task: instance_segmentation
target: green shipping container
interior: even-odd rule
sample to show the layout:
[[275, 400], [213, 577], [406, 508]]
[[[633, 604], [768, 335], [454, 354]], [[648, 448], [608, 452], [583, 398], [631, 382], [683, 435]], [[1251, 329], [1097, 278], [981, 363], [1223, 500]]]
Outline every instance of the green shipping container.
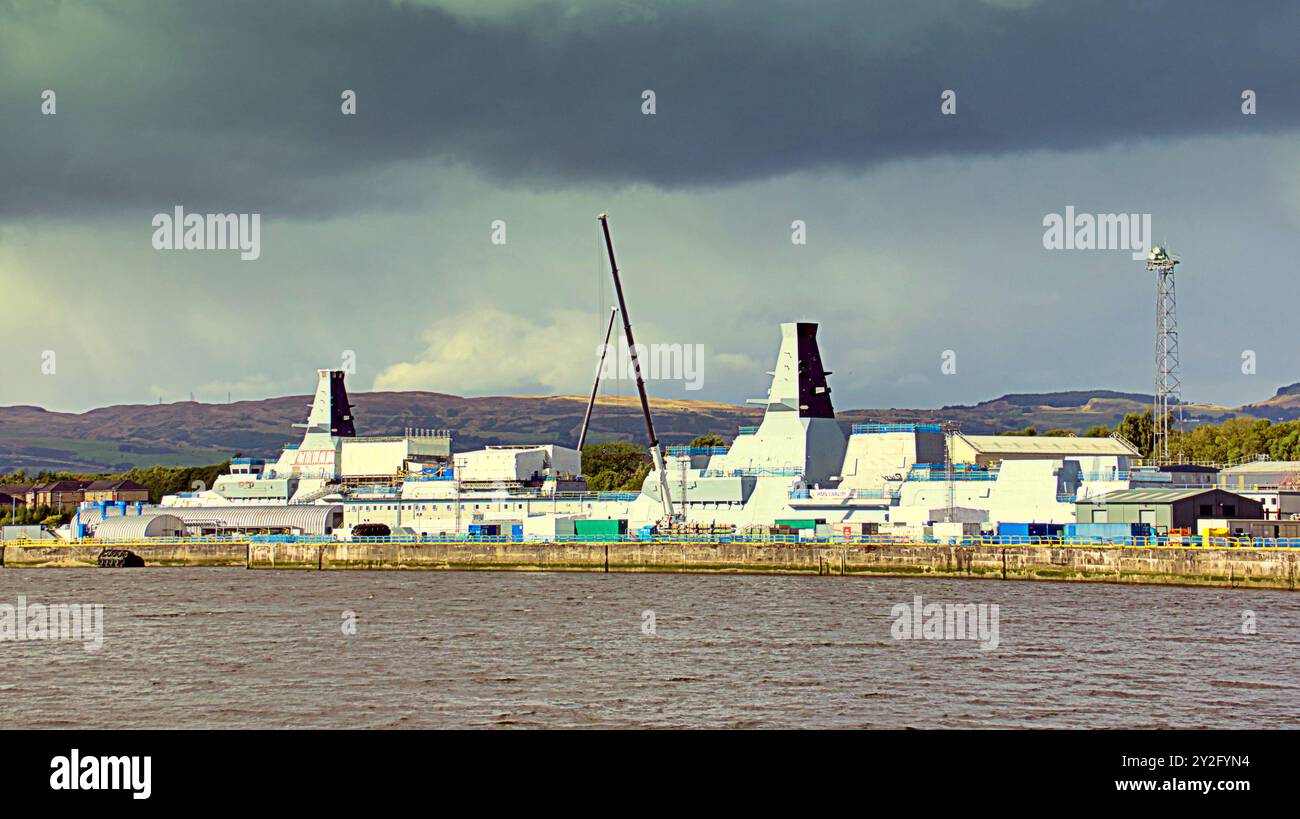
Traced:
[[812, 519], [779, 519], [775, 521], [775, 525], [781, 526], [785, 526], [796, 529], [814, 529], [819, 521]]
[[627, 534], [627, 520], [585, 520], [579, 519], [574, 521], [575, 535], [597, 535], [606, 536]]

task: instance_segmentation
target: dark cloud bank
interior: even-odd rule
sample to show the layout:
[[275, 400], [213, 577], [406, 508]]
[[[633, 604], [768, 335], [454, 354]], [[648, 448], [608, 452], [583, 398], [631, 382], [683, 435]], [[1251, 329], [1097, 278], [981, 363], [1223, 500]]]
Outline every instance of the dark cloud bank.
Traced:
[[[582, 14], [545, 4], [493, 20], [464, 20], [435, 7], [383, 2], [234, 2], [0, 5], [0, 174], [7, 190], [0, 211], [10, 219], [186, 204], [195, 209], [280, 210], [300, 217], [368, 208], [381, 196], [373, 172], [403, 160], [446, 159], [500, 181], [537, 187], [640, 182], [667, 188], [717, 186], [807, 169], [862, 168], [901, 158], [1080, 149], [1130, 140], [1294, 129], [1300, 121], [1300, 5], [1292, 2], [1039, 2], [1024, 8], [982, 2], [742, 2], [640, 6], [633, 14], [596, 7]], [[40, 117], [39, 96], [46, 86], [60, 93], [57, 117]], [[343, 88], [357, 91], [359, 114], [344, 118], [338, 109]], [[1246, 87], [1258, 92], [1259, 115], [1242, 116], [1239, 95]], [[958, 116], [939, 114], [940, 93], [949, 87], [958, 93]], [[657, 92], [658, 115], [641, 115], [641, 91]]]

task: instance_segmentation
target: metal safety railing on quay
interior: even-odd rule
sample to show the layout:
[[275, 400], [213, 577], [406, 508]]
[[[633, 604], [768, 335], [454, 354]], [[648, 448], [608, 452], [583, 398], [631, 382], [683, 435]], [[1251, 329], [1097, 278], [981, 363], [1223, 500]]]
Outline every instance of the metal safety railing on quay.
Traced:
[[74, 545], [177, 545], [271, 543], [385, 543], [448, 544], [471, 543], [576, 543], [778, 544], [854, 546], [915, 545], [986, 547], [1025, 546], [1080, 548], [1203, 548], [1300, 549], [1300, 538], [1271, 538], [1174, 536], [1105, 538], [1045, 536], [987, 536], [919, 537], [900, 535], [841, 535], [821, 536], [774, 534], [650, 534], [631, 533], [616, 535], [560, 535], [556, 536], [452, 534], [357, 537], [342, 541], [327, 535], [269, 535], [213, 536], [66, 540], [58, 539], [19, 539], [0, 542], [4, 546], [27, 547], [54, 547]]
[[[604, 543], [679, 543], [684, 544], [769, 543], [807, 545], [846, 545], [869, 546], [902, 545], [962, 546], [1019, 546], [1105, 548], [1300, 548], [1300, 538], [1286, 539], [1213, 538], [1187, 537], [1130, 537], [1113, 539], [1018, 536], [913, 537], [898, 535], [824, 536], [820, 537], [792, 534], [644, 534], [634, 533], [615, 535], [563, 535], [543, 537], [532, 535], [443, 535], [358, 537], [344, 542], [357, 543], [553, 543], [557, 544]], [[294, 542], [294, 536], [269, 536], [276, 539], [266, 542]], [[303, 542], [330, 541], [326, 538], [299, 539]]]
[[248, 542], [255, 536], [241, 535], [239, 536], [191, 536], [169, 537], [100, 538], [86, 538], [67, 540], [61, 538], [35, 539], [22, 538], [14, 540], [0, 541], [0, 545], [7, 546], [36, 547], [54, 547], [74, 545], [102, 545], [125, 544], [171, 545], [220, 544], [243, 544]]

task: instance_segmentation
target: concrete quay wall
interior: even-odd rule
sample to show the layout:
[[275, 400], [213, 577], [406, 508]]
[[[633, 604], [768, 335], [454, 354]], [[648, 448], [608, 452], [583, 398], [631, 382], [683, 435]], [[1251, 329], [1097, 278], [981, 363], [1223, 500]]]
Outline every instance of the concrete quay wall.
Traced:
[[1033, 580], [1052, 580], [1295, 589], [1300, 550], [1235, 548], [1230, 549], [1098, 547], [899, 544], [790, 546], [758, 543], [349, 543], [143, 543], [6, 545], [0, 551], [3, 568], [93, 567], [104, 548], [128, 549], [143, 558], [146, 567], [187, 566], [239, 566], [254, 569], [338, 570], [342, 569], [754, 573], [837, 575], [845, 576], [896, 575]]

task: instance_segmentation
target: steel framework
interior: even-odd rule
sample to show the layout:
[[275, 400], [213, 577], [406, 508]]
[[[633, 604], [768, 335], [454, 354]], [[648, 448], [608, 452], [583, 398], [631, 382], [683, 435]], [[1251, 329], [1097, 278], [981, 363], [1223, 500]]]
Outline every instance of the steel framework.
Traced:
[[1168, 253], [1167, 249], [1157, 246], [1150, 251], [1146, 269], [1156, 274], [1155, 377], [1153, 413], [1153, 458], [1160, 464], [1169, 463], [1171, 426], [1177, 426], [1172, 413], [1177, 412], [1181, 421], [1178, 333], [1176, 311], [1175, 268], [1180, 260]]

